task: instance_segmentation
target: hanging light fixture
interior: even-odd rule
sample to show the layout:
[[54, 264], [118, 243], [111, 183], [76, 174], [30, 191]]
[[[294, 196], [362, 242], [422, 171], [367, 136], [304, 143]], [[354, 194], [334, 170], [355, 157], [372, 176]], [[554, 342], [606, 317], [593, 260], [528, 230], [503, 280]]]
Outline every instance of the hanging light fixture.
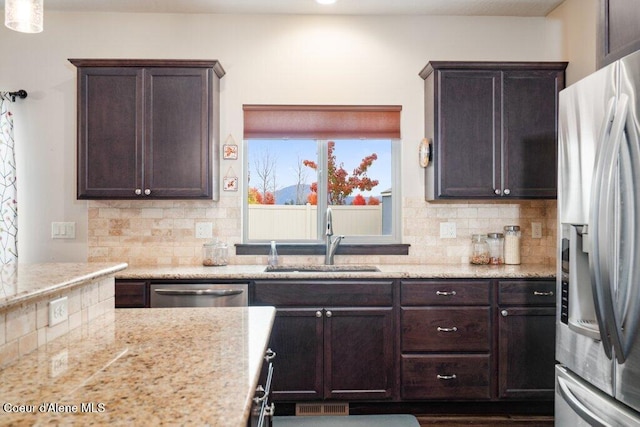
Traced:
[[43, 0], [5, 0], [5, 26], [15, 31], [27, 33], [38, 33], [43, 31]]

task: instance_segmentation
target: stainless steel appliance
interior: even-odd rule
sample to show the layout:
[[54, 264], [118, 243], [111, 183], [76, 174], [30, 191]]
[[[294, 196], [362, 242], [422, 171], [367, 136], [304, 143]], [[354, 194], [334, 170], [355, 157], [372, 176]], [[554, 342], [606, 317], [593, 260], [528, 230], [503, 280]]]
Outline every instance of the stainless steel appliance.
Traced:
[[244, 283], [225, 284], [219, 283], [171, 283], [153, 284], [150, 285], [150, 307], [215, 307], [248, 306], [248, 284]]
[[640, 342], [638, 330], [640, 317], [640, 52], [636, 52], [566, 88], [560, 94], [558, 212], [558, 296], [556, 330], [556, 384], [555, 417], [557, 426], [640, 426]]

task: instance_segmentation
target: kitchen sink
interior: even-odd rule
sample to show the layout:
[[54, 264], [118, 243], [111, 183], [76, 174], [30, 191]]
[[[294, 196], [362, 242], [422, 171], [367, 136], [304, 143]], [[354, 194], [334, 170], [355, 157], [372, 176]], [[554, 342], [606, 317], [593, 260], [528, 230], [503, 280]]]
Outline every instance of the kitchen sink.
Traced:
[[368, 265], [280, 265], [278, 266], [267, 266], [264, 271], [267, 272], [381, 272], [377, 267]]

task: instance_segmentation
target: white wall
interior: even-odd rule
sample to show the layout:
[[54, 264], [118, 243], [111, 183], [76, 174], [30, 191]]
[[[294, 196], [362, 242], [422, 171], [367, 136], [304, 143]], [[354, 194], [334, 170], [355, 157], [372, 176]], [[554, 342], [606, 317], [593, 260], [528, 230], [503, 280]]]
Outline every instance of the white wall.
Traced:
[[[76, 89], [75, 69], [66, 59], [87, 57], [218, 59], [228, 73], [222, 80], [221, 109], [221, 138], [223, 142], [230, 133], [240, 143], [242, 134], [242, 103], [358, 104], [402, 104], [403, 197], [420, 197], [423, 193], [423, 172], [417, 162], [417, 147], [423, 133], [423, 82], [417, 74], [429, 60], [566, 60], [562, 19], [491, 17], [408, 17], [175, 15], [58, 13], [46, 12], [44, 33], [34, 35], [20, 34], [1, 27], [0, 32], [0, 89], [5, 90], [26, 89], [29, 97], [14, 104], [17, 147], [20, 225], [19, 246], [21, 262], [82, 261], [87, 258], [87, 203], [75, 199]], [[78, 238], [68, 241], [50, 240], [51, 221], [76, 221]], [[223, 193], [221, 197], [240, 197], [241, 193]], [[238, 161], [233, 168], [239, 177], [242, 173]]]

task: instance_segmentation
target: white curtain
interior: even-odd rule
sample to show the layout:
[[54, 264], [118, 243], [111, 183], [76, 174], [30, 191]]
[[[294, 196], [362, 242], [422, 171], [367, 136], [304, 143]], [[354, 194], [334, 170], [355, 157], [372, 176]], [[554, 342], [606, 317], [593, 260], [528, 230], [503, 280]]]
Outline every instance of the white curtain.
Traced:
[[14, 147], [13, 122], [11, 110], [11, 97], [8, 92], [0, 92], [0, 215], [0, 265], [17, 263], [18, 254], [17, 249], [17, 199], [16, 176], [16, 167]]

